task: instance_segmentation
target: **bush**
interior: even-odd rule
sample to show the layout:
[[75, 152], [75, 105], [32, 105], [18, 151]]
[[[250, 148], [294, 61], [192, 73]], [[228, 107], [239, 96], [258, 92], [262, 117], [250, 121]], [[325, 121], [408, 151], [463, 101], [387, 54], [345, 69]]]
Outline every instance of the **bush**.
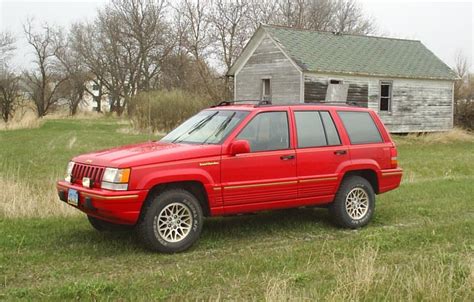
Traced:
[[140, 130], [150, 130], [154, 132], [159, 131], [169, 131], [186, 119], [195, 114], [204, 108], [208, 107], [214, 103], [208, 99], [198, 95], [194, 95], [180, 90], [172, 90], [170, 91], [153, 91], [141, 93], [131, 99], [129, 106], [129, 112], [133, 125]]
[[455, 125], [463, 128], [473, 130], [474, 128], [474, 100], [460, 100], [455, 103]]

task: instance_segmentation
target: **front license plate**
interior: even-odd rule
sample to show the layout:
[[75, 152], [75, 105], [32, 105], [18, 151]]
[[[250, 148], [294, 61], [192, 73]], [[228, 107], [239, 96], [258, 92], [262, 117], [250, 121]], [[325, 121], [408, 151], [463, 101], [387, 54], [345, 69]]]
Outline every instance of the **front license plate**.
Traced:
[[78, 191], [73, 189], [69, 189], [68, 192], [68, 200], [67, 198], [68, 203], [77, 207], [78, 205], [79, 199], [79, 195]]

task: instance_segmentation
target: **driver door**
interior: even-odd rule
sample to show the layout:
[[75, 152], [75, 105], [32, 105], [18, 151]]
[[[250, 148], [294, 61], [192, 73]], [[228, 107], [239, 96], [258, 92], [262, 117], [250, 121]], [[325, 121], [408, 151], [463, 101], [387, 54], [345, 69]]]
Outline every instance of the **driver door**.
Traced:
[[224, 206], [232, 206], [248, 204], [253, 204], [252, 209], [265, 208], [265, 203], [297, 198], [296, 156], [295, 150], [291, 148], [290, 141], [289, 121], [287, 111], [260, 112], [244, 127], [234, 140], [247, 140], [250, 145], [251, 152], [237, 155], [223, 155], [221, 175], [224, 202]]

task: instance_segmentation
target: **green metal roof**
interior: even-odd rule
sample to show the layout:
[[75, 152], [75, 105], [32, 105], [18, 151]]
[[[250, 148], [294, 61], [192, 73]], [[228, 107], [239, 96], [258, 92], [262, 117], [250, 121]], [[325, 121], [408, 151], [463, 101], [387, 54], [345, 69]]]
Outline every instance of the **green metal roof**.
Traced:
[[419, 41], [368, 36], [330, 33], [296, 29], [285, 27], [262, 25], [265, 30], [303, 70], [317, 72], [350, 74], [393, 77], [454, 80], [456, 77], [453, 71], [443, 62]]

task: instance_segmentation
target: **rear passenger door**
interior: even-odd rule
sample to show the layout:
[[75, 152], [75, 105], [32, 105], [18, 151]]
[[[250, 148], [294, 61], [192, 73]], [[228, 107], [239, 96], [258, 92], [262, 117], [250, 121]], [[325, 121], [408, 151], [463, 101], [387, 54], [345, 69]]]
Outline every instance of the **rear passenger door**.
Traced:
[[342, 146], [340, 138], [332, 117], [330, 111], [302, 110], [295, 110], [294, 113], [297, 138], [297, 147], [296, 151], [297, 163], [297, 173], [299, 182], [298, 193], [298, 198], [314, 198], [323, 202], [331, 200], [336, 191], [338, 182], [338, 167], [345, 161], [350, 160], [347, 148]]

